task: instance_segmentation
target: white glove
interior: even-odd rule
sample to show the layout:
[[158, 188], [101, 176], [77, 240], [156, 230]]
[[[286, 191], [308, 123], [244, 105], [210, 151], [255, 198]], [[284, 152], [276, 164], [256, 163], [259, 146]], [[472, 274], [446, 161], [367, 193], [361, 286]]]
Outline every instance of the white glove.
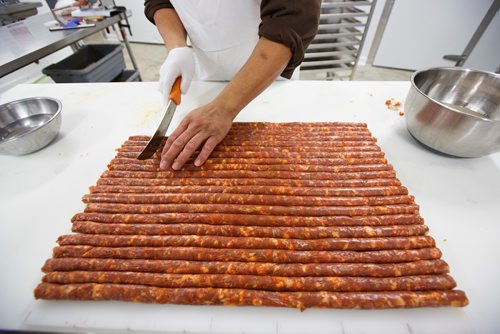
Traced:
[[191, 48], [187, 47], [181, 47], [170, 50], [168, 55], [165, 61], [160, 68], [160, 76], [158, 89], [163, 95], [163, 103], [166, 104], [173, 85], [177, 77], [182, 76], [180, 89], [182, 94], [186, 94], [189, 89], [194, 74], [195, 68], [194, 54]]

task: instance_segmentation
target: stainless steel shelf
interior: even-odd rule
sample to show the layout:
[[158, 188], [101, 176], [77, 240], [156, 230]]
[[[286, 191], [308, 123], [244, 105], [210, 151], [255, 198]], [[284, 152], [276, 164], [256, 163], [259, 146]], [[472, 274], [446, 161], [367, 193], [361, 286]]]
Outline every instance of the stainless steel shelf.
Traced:
[[[315, 38], [306, 50], [300, 71], [326, 72], [327, 77], [340, 76], [344, 78], [351, 78], [358, 61], [368, 27], [376, 1], [334, 0], [323, 0], [321, 7], [320, 22], [318, 32]], [[338, 74], [342, 71], [342, 75]]]
[[332, 2], [325, 0], [322, 4], [322, 9], [343, 8], [347, 7], [362, 6], [372, 6], [373, 2], [374, 1], [338, 1]]

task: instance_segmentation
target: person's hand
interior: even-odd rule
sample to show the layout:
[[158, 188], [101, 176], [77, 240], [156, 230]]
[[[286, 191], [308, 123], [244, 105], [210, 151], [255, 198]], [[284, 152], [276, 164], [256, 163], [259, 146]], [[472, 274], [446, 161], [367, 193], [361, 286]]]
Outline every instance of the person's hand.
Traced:
[[234, 115], [224, 110], [215, 104], [211, 103], [191, 111], [168, 138], [162, 152], [161, 156], [160, 169], [166, 169], [171, 167], [175, 170], [179, 170], [193, 154], [198, 148], [202, 149], [196, 158], [194, 164], [199, 167], [205, 162], [215, 147], [226, 135], [231, 127]]
[[177, 77], [182, 76], [181, 87], [181, 93], [186, 94], [189, 89], [195, 70], [195, 65], [193, 52], [191, 48], [187, 47], [178, 47], [170, 50], [166, 59], [160, 69], [160, 77], [158, 89], [163, 95], [163, 103], [166, 104], [173, 85]]

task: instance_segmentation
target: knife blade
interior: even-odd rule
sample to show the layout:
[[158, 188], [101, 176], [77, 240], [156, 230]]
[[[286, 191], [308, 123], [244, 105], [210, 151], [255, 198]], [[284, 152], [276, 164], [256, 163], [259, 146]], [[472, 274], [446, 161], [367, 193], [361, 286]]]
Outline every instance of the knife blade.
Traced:
[[149, 158], [154, 155], [154, 154], [160, 145], [168, 129], [174, 114], [177, 106], [181, 104], [181, 93], [180, 91], [181, 77], [179, 76], [174, 83], [171, 91], [169, 95], [169, 101], [165, 110], [165, 113], [157, 129], [152, 137], [146, 146], [136, 159], [140, 160], [144, 160]]

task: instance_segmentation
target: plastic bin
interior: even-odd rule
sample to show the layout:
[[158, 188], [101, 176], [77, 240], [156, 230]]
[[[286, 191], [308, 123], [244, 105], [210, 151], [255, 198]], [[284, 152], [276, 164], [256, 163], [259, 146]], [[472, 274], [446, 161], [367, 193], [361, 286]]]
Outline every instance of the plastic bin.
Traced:
[[86, 45], [72, 55], [55, 64], [50, 65], [42, 70], [43, 73], [51, 77], [57, 83], [97, 82], [110, 82], [119, 75], [126, 68], [122, 51], [123, 47], [121, 44], [96, 44], [94, 45]]
[[113, 82], [134, 82], [139, 81], [139, 72], [135, 70], [124, 70], [122, 73], [115, 78], [114, 77]]

